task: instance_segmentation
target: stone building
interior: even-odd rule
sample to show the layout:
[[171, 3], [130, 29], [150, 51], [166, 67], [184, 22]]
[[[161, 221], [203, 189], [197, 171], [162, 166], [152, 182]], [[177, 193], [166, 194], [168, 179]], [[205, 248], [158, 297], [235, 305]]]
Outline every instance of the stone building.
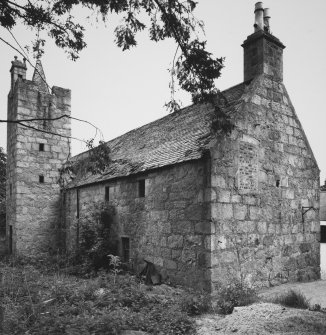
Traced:
[[[92, 202], [105, 202], [115, 209], [114, 221], [116, 226], [119, 248], [122, 257], [135, 259], [141, 257], [152, 262], [168, 275], [172, 281], [195, 287], [209, 289], [232, 276], [237, 276], [258, 285], [271, 285], [284, 282], [319, 278], [319, 217], [317, 209], [304, 212], [304, 207], [312, 207], [319, 202], [319, 168], [283, 83], [283, 43], [269, 32], [269, 13], [257, 2], [255, 10], [255, 32], [244, 41], [244, 82], [216, 94], [216, 102], [223, 111], [229, 115], [235, 127], [229, 135], [218, 135], [213, 132], [214, 109], [210, 104], [193, 105], [129, 132], [108, 142], [111, 161], [103, 174], [80, 174], [67, 185], [60, 204], [60, 191], [57, 184], [58, 169], [65, 160], [69, 151], [68, 139], [55, 137], [52, 132], [70, 135], [70, 126], [66, 117], [44, 125], [51, 128], [51, 134], [46, 134], [15, 124], [10, 125], [8, 133], [8, 233], [14, 249], [23, 252], [37, 252], [52, 244], [57, 231], [61, 232], [60, 238], [69, 252], [78, 246], [80, 230], [80, 218], [91, 210]], [[33, 81], [25, 80], [26, 66], [15, 60], [12, 67], [12, 87], [8, 101], [8, 114], [12, 119], [47, 115], [58, 116], [70, 113], [70, 91], [54, 87], [51, 95], [35, 73]], [[76, 163], [88, 157], [89, 151], [72, 158]], [[44, 127], [42, 121], [35, 121], [35, 127]]]
[[[53, 87], [51, 94], [46, 83], [42, 65], [38, 59], [32, 80], [26, 80], [26, 72], [27, 68], [25, 63], [15, 59], [12, 63], [11, 70], [11, 87], [8, 97], [8, 113], [7, 118], [13, 123], [8, 123], [7, 136], [7, 185], [6, 189], [7, 201], [7, 235], [9, 252], [19, 252], [27, 254], [43, 251], [49, 251], [49, 246], [54, 245], [60, 221], [60, 189], [57, 181], [59, 174], [58, 170], [67, 159], [70, 151], [69, 137], [71, 133], [70, 126], [70, 119], [62, 116], [70, 114], [70, 91], [59, 87]], [[23, 122], [31, 119], [35, 121]], [[20, 123], [14, 122], [21, 119]], [[45, 119], [56, 119], [51, 121]]]

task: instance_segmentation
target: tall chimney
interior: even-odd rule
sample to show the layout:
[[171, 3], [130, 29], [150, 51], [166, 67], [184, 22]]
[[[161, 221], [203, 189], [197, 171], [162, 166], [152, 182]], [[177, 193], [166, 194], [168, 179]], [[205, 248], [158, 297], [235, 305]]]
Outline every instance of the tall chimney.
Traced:
[[262, 1], [255, 4], [255, 32], [246, 38], [242, 46], [244, 49], [244, 81], [252, 79], [259, 75], [265, 74], [273, 77], [274, 80], [283, 81], [283, 49], [286, 47], [276, 37], [270, 34], [269, 25], [270, 13], [268, 8], [264, 9]]
[[255, 5], [255, 12], [254, 10], [255, 16], [255, 25], [254, 23], [255, 32], [259, 31], [264, 29], [264, 14], [263, 3], [261, 2], [257, 2]]

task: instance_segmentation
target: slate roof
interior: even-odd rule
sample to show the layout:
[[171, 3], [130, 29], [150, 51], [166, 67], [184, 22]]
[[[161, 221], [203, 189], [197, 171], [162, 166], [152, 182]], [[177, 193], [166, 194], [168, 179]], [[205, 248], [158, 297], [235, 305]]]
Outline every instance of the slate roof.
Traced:
[[[203, 154], [209, 147], [209, 143], [213, 137], [211, 133], [211, 122], [214, 114], [213, 109], [207, 105], [204, 104], [200, 105], [192, 105], [148, 124], [128, 132], [106, 143], [111, 151], [110, 156], [112, 160], [105, 172], [100, 175], [88, 175], [75, 178], [67, 187], [71, 188], [112, 179], [114, 178], [123, 177], [153, 169], [188, 161], [202, 158]], [[228, 89], [219, 94], [219, 102], [224, 101], [220, 105], [226, 113], [235, 113], [241, 103], [241, 98], [245, 89], [249, 82], [245, 82]], [[83, 159], [88, 152], [73, 157], [73, 160]]]

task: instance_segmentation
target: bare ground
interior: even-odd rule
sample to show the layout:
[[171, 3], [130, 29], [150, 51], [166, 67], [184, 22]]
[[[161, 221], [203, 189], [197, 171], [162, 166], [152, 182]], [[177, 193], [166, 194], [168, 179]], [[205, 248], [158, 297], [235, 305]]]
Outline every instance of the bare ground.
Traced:
[[[223, 316], [215, 314], [210, 314], [204, 315], [196, 319], [197, 331], [197, 335], [229, 334], [239, 334], [258, 335], [274, 334], [278, 335], [282, 334], [287, 335], [326, 335], [326, 313], [285, 307], [271, 303], [265, 302], [261, 302], [245, 307], [237, 307], [231, 315]], [[299, 290], [310, 300], [311, 304], [320, 304], [322, 308], [326, 308], [326, 281], [317, 281], [308, 283], [292, 283], [279, 286], [264, 290], [260, 293], [260, 297], [265, 300], [290, 289]]]

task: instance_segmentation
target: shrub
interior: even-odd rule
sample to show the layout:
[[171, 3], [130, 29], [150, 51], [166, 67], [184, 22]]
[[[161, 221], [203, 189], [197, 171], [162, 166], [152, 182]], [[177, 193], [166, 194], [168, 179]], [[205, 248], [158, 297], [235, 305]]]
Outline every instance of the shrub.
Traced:
[[285, 306], [295, 308], [304, 309], [308, 309], [310, 308], [310, 304], [308, 299], [299, 291], [298, 291], [291, 289], [288, 291], [278, 295], [271, 300], [271, 302]]
[[181, 310], [186, 313], [190, 316], [199, 315], [209, 311], [210, 309], [210, 298], [207, 294], [203, 293], [203, 294], [188, 293], [182, 297], [180, 304]]
[[241, 306], [245, 306], [249, 305], [253, 303], [258, 300], [255, 290], [251, 288], [237, 280], [235, 280], [226, 285], [221, 285], [216, 294], [216, 298], [213, 302], [214, 306], [217, 308], [217, 312], [221, 314], [232, 314], [234, 307]]
[[107, 269], [109, 268], [109, 261], [107, 256], [108, 254], [117, 255], [118, 251], [118, 235], [116, 231], [117, 228], [114, 222], [115, 211], [113, 207], [100, 203], [98, 204], [93, 204], [93, 206], [83, 217], [79, 219], [80, 229], [80, 240], [79, 249], [76, 258], [77, 262], [86, 264], [88, 269], [97, 271], [102, 268]]

